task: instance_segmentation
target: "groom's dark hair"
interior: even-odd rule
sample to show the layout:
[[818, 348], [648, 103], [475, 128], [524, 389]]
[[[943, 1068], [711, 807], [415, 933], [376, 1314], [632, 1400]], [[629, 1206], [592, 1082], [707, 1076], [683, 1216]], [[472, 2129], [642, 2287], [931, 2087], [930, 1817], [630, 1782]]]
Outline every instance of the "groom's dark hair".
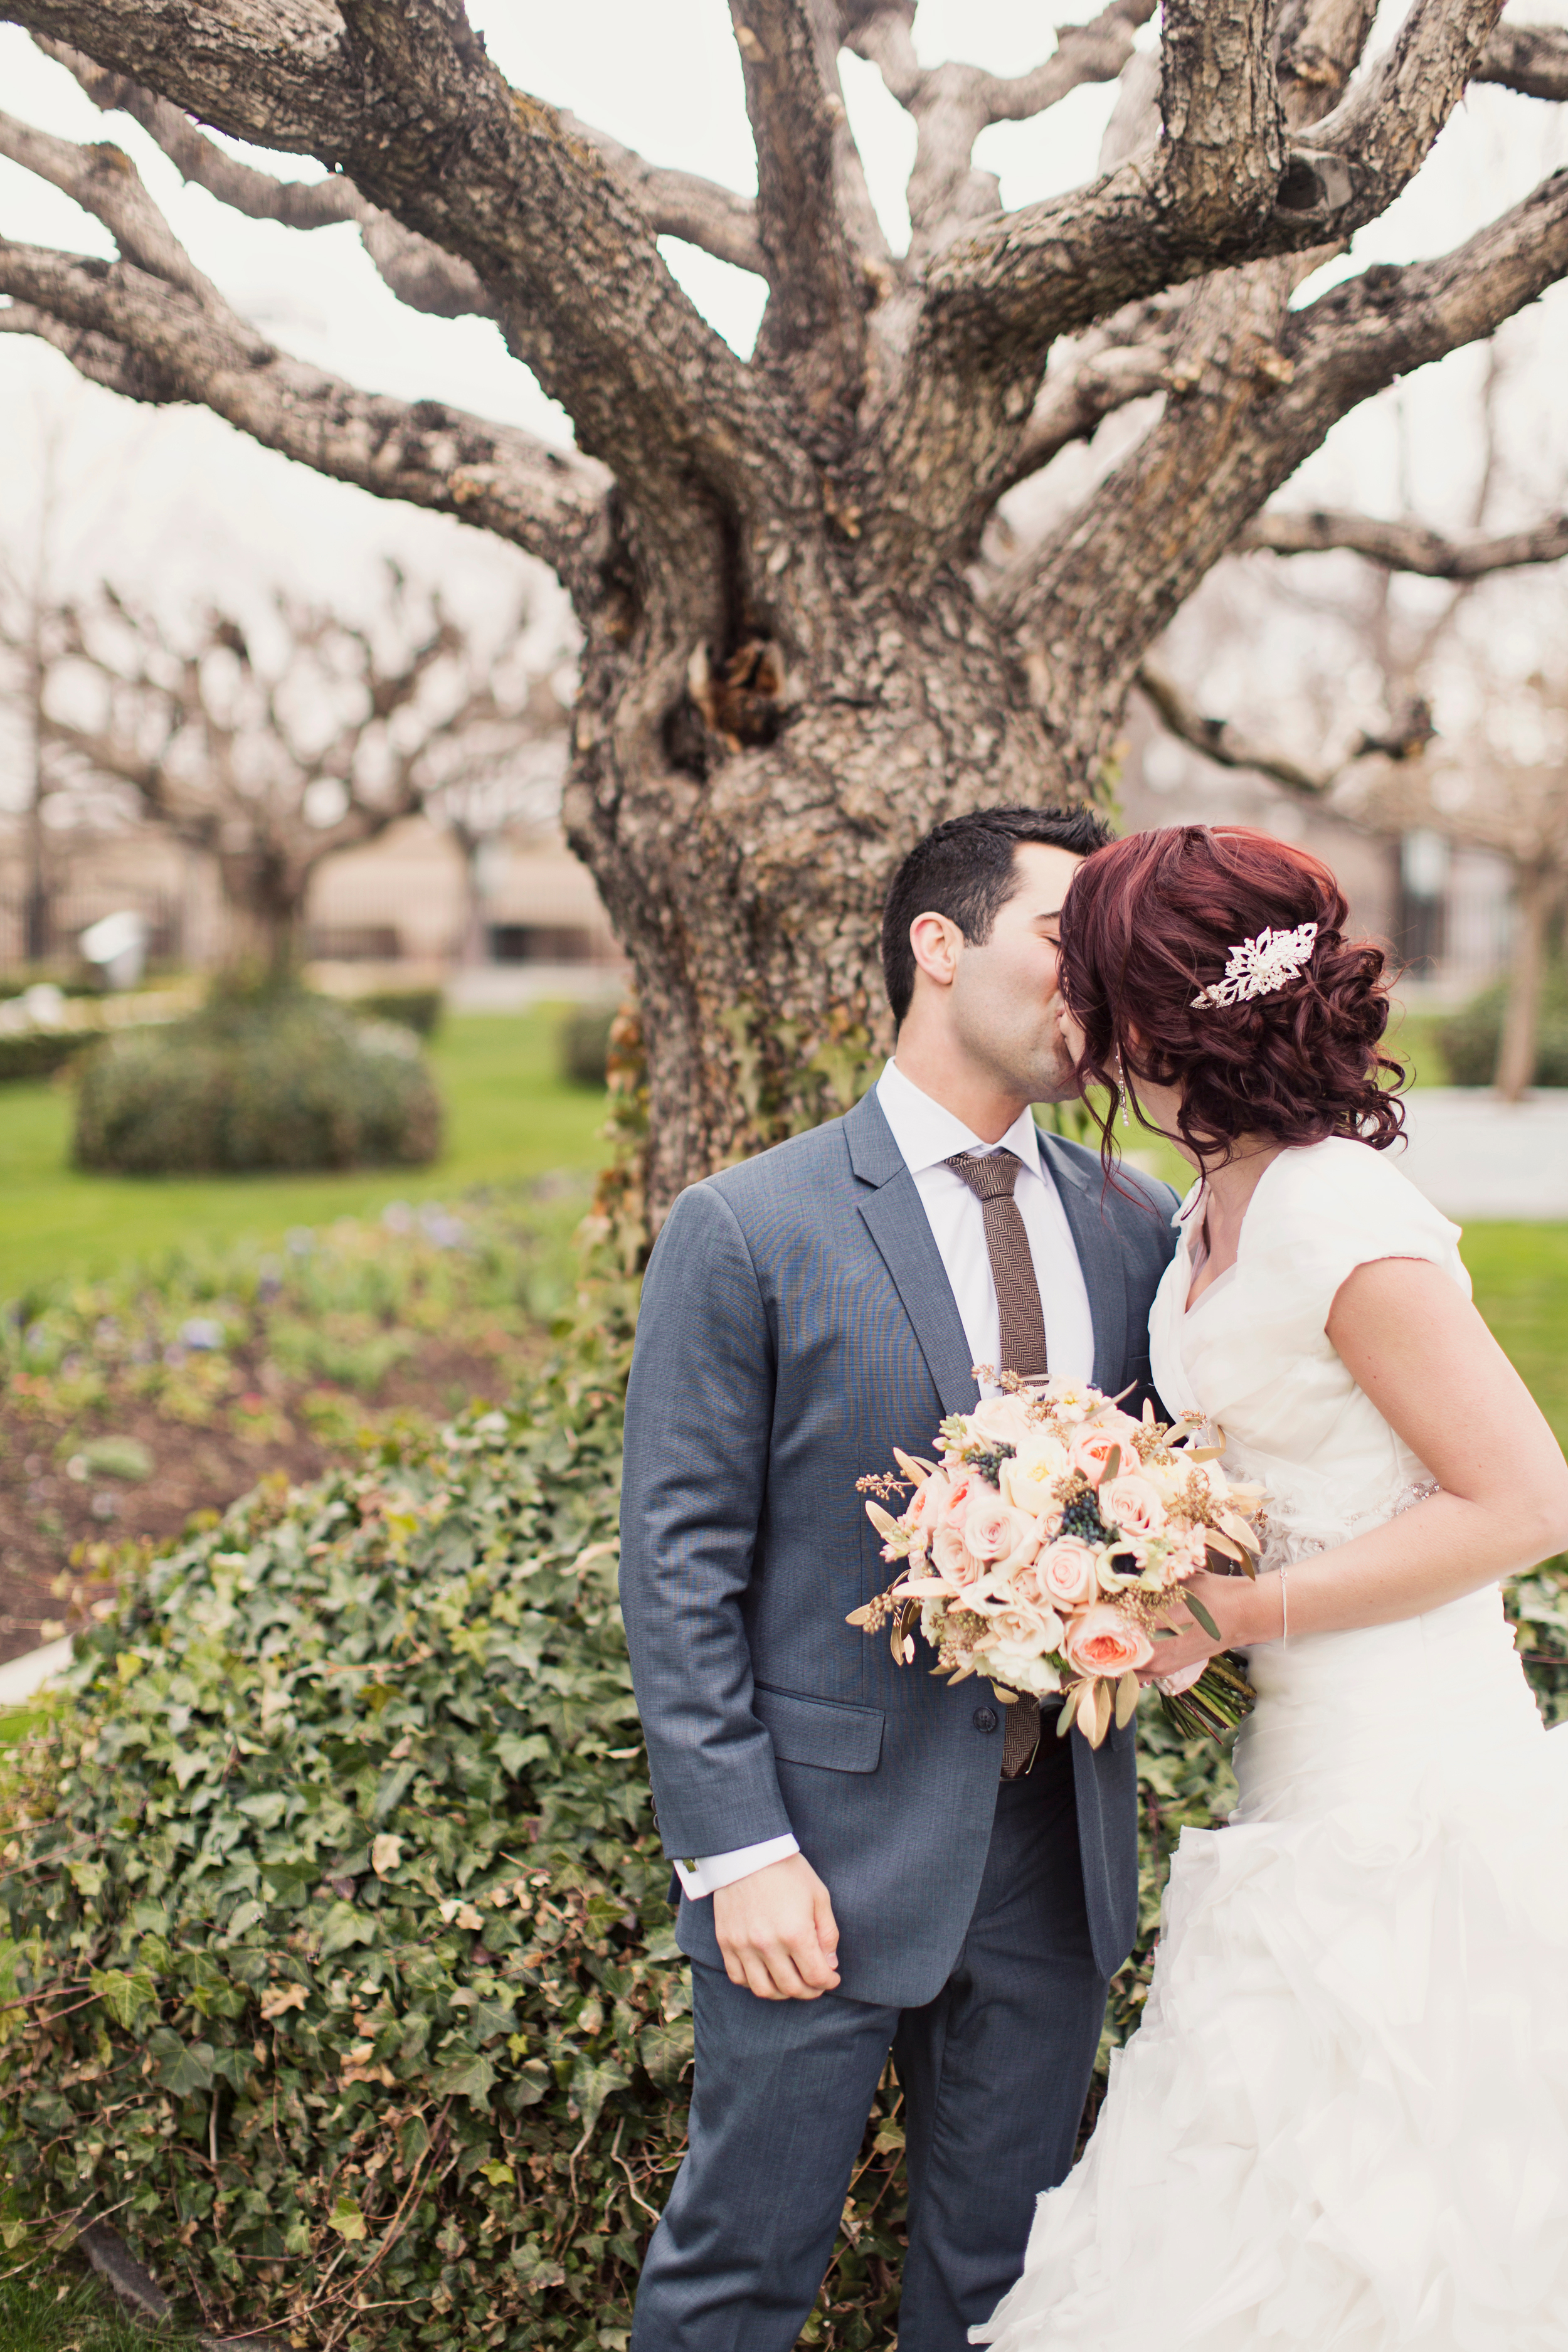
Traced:
[[999, 911], [1016, 889], [1016, 849], [1020, 843], [1039, 843], [1085, 857], [1114, 838], [1101, 816], [1086, 807], [1037, 809], [1018, 806], [971, 811], [937, 825], [915, 844], [894, 876], [884, 907], [881, 931], [881, 956], [886, 991], [896, 1023], [902, 1024], [913, 996], [916, 966], [910, 939], [910, 925], [919, 915], [935, 911], [956, 924], [969, 944], [984, 944]]

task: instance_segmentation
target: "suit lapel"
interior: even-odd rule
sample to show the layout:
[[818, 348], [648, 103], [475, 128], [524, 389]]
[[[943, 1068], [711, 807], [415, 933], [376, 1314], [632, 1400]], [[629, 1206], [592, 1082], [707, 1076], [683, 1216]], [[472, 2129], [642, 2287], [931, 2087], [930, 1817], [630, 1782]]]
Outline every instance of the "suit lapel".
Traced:
[[972, 1372], [971, 1353], [953, 1295], [916, 1186], [873, 1094], [868, 1094], [844, 1120], [845, 1133], [855, 1174], [867, 1189], [858, 1203], [859, 1212], [886, 1265], [925, 1358], [944, 1413], [968, 1412], [979, 1400]]
[[1037, 1129], [1042, 1165], [1056, 1181], [1086, 1285], [1095, 1340], [1092, 1383], [1111, 1394], [1121, 1385], [1127, 1353], [1127, 1304], [1123, 1255], [1110, 1219], [1102, 1212], [1100, 1183], [1063, 1149], [1060, 1139], [1046, 1129]]

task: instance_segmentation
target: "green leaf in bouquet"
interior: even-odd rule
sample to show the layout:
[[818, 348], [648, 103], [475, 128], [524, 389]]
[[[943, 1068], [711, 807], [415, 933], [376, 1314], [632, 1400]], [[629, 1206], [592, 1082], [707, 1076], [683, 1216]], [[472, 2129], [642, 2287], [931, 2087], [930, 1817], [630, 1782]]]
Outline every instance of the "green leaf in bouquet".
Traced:
[[1194, 1619], [1211, 1639], [1217, 1641], [1222, 1639], [1217, 1624], [1205, 1605], [1190, 1591], [1184, 1589], [1182, 1596]]

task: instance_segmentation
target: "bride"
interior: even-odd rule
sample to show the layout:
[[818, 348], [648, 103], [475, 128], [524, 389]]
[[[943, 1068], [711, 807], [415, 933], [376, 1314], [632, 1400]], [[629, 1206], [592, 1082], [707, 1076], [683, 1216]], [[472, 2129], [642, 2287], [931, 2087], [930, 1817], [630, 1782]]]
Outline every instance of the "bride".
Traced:
[[1153, 1375], [1165, 1404], [1223, 1427], [1226, 1467], [1269, 1489], [1269, 1540], [1258, 1580], [1198, 1580], [1219, 1643], [1184, 1615], [1158, 1659], [1163, 1675], [1230, 1645], [1247, 1648], [1258, 1704], [1237, 1742], [1240, 1804], [1223, 1831], [1184, 1833], [1173, 1864], [1146, 2021], [1113, 2063], [1110, 2094], [1084, 2160], [1039, 2202], [1023, 2276], [973, 2341], [1030, 2352], [1563, 2352], [1568, 2344], [1568, 1730], [1545, 1732], [1514, 1652], [1498, 1583], [1568, 1543], [1568, 1467], [1540, 1412], [1471, 1305], [1457, 1234], [1397, 1170], [1399, 1069], [1380, 1053], [1388, 1004], [1381, 952], [1342, 938], [1347, 906], [1326, 866], [1257, 832], [1182, 827], [1125, 838], [1088, 859], [1067, 898], [1061, 949], [1068, 1042], [1088, 1084], [1124, 1096], [1199, 1170], [1152, 1317]]

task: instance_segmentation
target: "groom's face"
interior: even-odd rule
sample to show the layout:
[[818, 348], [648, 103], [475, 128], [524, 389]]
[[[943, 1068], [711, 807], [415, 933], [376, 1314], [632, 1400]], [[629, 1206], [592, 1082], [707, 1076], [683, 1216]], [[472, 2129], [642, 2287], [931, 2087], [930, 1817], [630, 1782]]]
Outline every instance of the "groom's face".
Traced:
[[1064, 850], [1042, 844], [1022, 843], [1015, 849], [1013, 893], [998, 911], [986, 941], [961, 944], [952, 988], [952, 1016], [962, 1048], [1026, 1101], [1055, 1101], [1077, 1096], [1076, 1080], [1060, 1033], [1059, 955], [1061, 908], [1080, 859]]

